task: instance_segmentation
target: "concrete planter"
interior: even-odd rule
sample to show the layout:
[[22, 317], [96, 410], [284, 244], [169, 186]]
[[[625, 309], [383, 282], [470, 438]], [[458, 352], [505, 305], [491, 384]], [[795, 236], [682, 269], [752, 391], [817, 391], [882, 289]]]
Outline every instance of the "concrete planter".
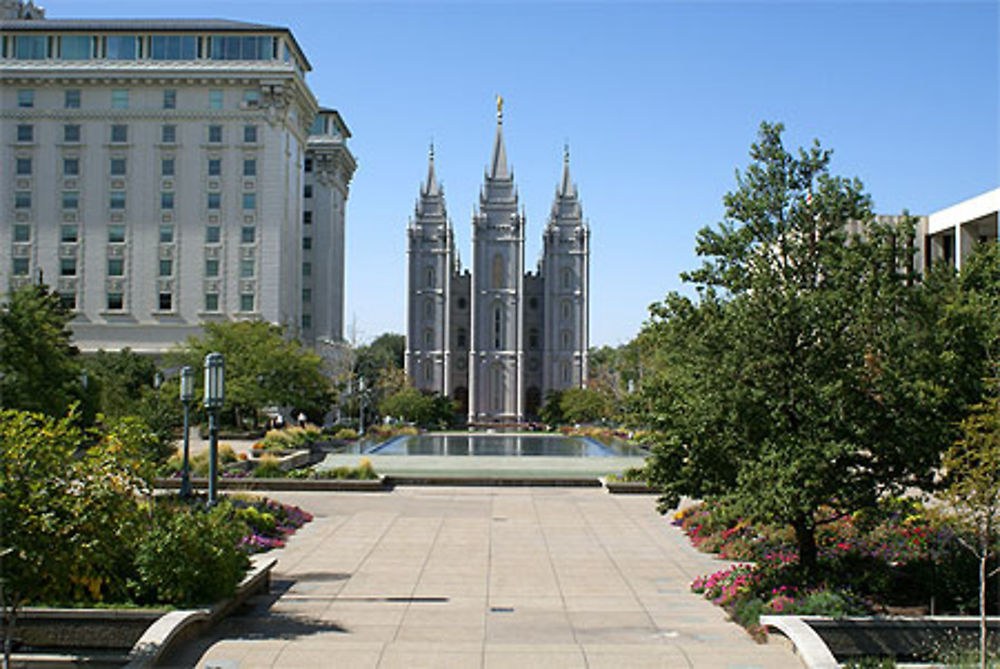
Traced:
[[[344, 491], [375, 492], [387, 490], [384, 478], [369, 480], [331, 479], [256, 478], [229, 479], [220, 478], [218, 484], [219, 490], [286, 491]], [[180, 479], [154, 479], [154, 487], [158, 489], [180, 490]], [[199, 490], [207, 489], [207, 479], [192, 479], [192, 488]]]
[[75, 666], [79, 665], [147, 667], [151, 665], [168, 650], [172, 643], [193, 638], [218, 622], [256, 593], [268, 590], [271, 571], [277, 562], [275, 558], [257, 557], [232, 598], [217, 603], [209, 608], [188, 610], [148, 609], [83, 609], [27, 608], [20, 613], [15, 631], [15, 638], [25, 646], [44, 649], [44, 653], [16, 652], [12, 657], [14, 666]]

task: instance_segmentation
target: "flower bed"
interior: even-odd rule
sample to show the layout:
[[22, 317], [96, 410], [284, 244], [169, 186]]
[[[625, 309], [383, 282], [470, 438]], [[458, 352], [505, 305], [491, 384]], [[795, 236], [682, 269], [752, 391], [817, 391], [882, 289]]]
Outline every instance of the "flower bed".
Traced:
[[288, 505], [261, 497], [238, 495], [232, 497], [236, 518], [245, 524], [247, 531], [239, 544], [249, 553], [260, 553], [271, 549], [284, 547], [287, 538], [312, 519], [312, 515], [296, 506]]
[[785, 614], [841, 616], [904, 612], [964, 613], [976, 610], [976, 569], [974, 561], [942, 518], [915, 502], [895, 500], [884, 503], [877, 511], [855, 514], [821, 526], [818, 531], [819, 569], [807, 574], [799, 566], [795, 541], [790, 529], [749, 522], [719, 503], [703, 503], [675, 513], [674, 521], [698, 549], [740, 562], [735, 566], [695, 579], [690, 588], [726, 609], [734, 619], [757, 637], [764, 633], [758, 622], [761, 614]]

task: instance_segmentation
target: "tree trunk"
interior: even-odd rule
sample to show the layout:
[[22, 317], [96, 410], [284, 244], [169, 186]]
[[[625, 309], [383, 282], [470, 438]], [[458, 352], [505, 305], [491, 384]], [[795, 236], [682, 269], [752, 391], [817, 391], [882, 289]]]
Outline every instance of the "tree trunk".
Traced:
[[987, 566], [987, 559], [989, 555], [989, 551], [984, 547], [980, 555], [979, 574], [979, 581], [980, 587], [979, 591], [980, 627], [980, 641], [979, 645], [981, 669], [987, 669], [987, 625], [986, 602]]
[[818, 561], [818, 552], [815, 533], [815, 525], [811, 518], [801, 516], [792, 523], [795, 533], [799, 556], [799, 563], [802, 569], [807, 573], [811, 573], [816, 570]]

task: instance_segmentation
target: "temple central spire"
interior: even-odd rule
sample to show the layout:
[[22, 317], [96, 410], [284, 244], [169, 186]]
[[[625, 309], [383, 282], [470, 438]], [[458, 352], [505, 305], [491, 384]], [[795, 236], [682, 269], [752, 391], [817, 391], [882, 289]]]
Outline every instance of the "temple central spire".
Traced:
[[495, 141], [493, 149], [488, 178], [492, 180], [505, 180], [510, 178], [502, 133], [503, 105], [503, 97], [498, 95], [497, 98], [497, 125]]

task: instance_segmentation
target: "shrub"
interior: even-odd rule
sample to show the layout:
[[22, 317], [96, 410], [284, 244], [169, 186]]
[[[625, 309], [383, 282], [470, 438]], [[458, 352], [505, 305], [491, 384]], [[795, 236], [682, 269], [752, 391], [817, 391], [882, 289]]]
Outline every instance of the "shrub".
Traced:
[[337, 431], [332, 437], [337, 440], [348, 441], [358, 440], [359, 435], [355, 429], [345, 427]]
[[257, 464], [253, 472], [253, 476], [257, 478], [279, 478], [284, 477], [286, 473], [280, 466], [277, 458], [272, 455], [264, 454], [257, 460]]
[[141, 538], [136, 548], [135, 563], [138, 579], [135, 588], [136, 601], [147, 604], [166, 603], [182, 606], [211, 603], [233, 595], [249, 564], [247, 554], [239, 548], [243, 531], [242, 523], [233, 523], [233, 508], [223, 501], [209, 511], [196, 506], [160, 503], [154, 506], [149, 530]]

